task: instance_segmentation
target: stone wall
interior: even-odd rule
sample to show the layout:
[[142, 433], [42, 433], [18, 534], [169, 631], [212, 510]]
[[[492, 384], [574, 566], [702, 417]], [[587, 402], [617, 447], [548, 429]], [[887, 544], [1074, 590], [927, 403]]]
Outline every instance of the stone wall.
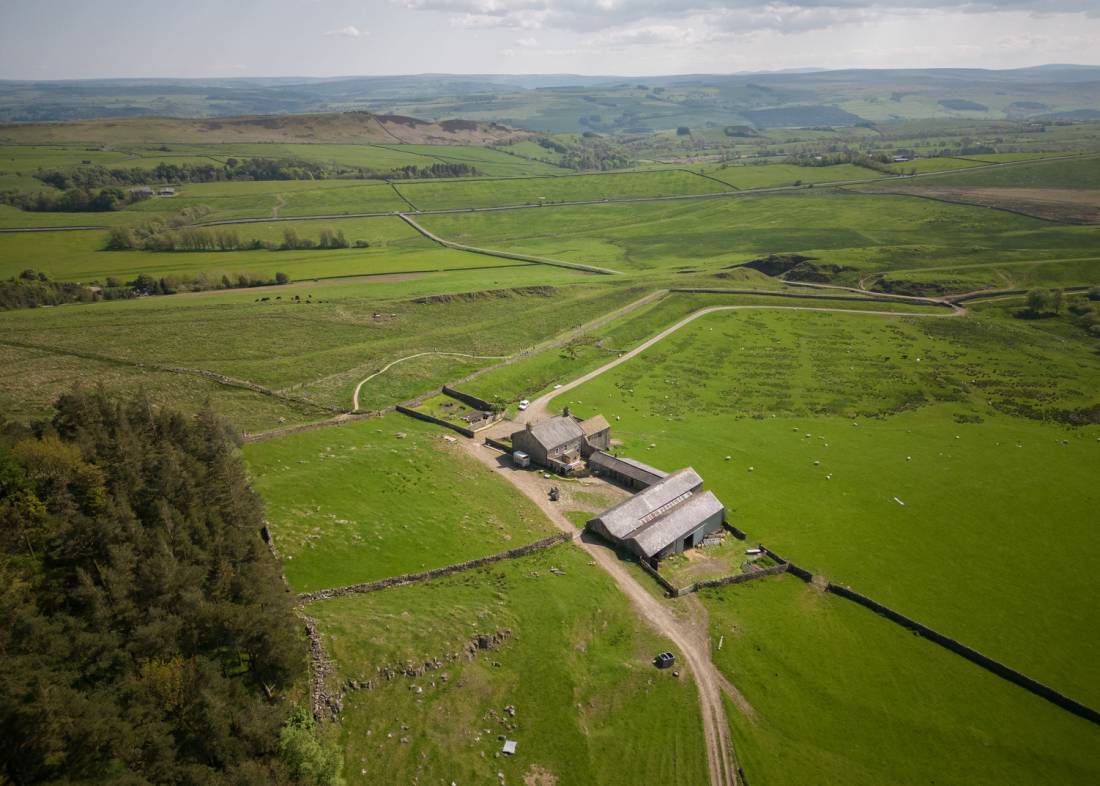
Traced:
[[[827, 582], [824, 587], [825, 591], [854, 602], [937, 644], [983, 668], [1080, 717], [1100, 725], [1100, 712], [1066, 696], [1050, 687], [1031, 678], [913, 619], [847, 587]], [[786, 561], [773, 551], [761, 546], [765, 553], [774, 560], [786, 563], [787, 571], [808, 582], [814, 581], [814, 576], [811, 572]]]
[[317, 721], [330, 720], [339, 712], [342, 706], [341, 698], [330, 695], [328, 687], [328, 679], [334, 670], [333, 662], [328, 656], [324, 648], [322, 639], [313, 618], [303, 615], [302, 619], [310, 642], [310, 669], [309, 682], [312, 714]]
[[1049, 687], [975, 650], [849, 588], [829, 583], [825, 590], [863, 606], [959, 655], [989, 671], [1031, 692], [1080, 717], [1100, 725], [1100, 712], [1080, 703]]
[[445, 427], [455, 431], [469, 438], [474, 437], [474, 431], [472, 430], [402, 405], [396, 405], [396, 411], [419, 420], [431, 423]]
[[680, 589], [680, 595], [706, 588], [723, 586], [742, 583], [767, 576], [777, 575], [786, 572], [790, 566], [787, 562], [781, 564], [745, 573], [732, 575], [710, 580], [704, 580]]
[[678, 588], [673, 585], [666, 579], [644, 559], [639, 559], [634, 555], [630, 555], [644, 571], [657, 581], [666, 591], [672, 597], [678, 597], [680, 592]]
[[569, 533], [561, 533], [515, 549], [479, 558], [418, 573], [401, 575], [366, 583], [299, 594], [297, 599], [301, 604], [353, 594], [366, 593], [397, 586], [421, 582], [480, 567], [500, 561], [524, 556], [571, 540], [573, 536]]
[[470, 394], [464, 393], [446, 385], [442, 386], [442, 393], [448, 396], [456, 399], [476, 409], [487, 412], [492, 410], [492, 405], [486, 401]]

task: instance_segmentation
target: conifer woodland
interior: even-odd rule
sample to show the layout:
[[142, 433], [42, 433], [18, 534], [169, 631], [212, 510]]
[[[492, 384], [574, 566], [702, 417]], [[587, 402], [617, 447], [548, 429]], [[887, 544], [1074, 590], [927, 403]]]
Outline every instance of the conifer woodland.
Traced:
[[79, 389], [59, 398], [52, 420], [28, 427], [5, 424], [0, 435], [0, 649], [5, 663], [0, 673], [0, 783], [232, 784], [339, 783], [337, 760], [313, 736], [312, 718], [290, 700], [300, 693], [307, 659], [304, 640], [276, 562], [262, 540], [263, 510], [245, 475], [231, 429], [208, 409], [190, 417], [154, 407], [146, 399], [122, 400]]

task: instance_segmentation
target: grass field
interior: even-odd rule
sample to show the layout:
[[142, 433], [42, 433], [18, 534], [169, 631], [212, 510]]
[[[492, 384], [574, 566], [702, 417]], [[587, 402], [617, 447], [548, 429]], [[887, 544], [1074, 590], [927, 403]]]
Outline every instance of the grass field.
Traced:
[[[865, 593], [1089, 705], [1100, 708], [1100, 610], [1094, 600], [1100, 456], [1100, 371], [1095, 340], [1070, 314], [1018, 320], [1023, 298], [968, 304], [968, 315], [946, 319], [947, 308], [865, 300], [796, 300], [781, 293], [806, 292], [741, 264], [771, 254], [805, 254], [818, 281], [930, 293], [1100, 285], [1100, 236], [1095, 225], [1070, 226], [989, 206], [937, 200], [947, 191], [1056, 191], [1094, 200], [1100, 158], [1030, 162], [1042, 150], [1087, 149], [1096, 143], [1081, 126], [1048, 124], [1043, 134], [973, 119], [880, 124], [874, 128], [785, 128], [728, 137], [728, 111], [696, 112], [643, 85], [607, 91], [654, 112], [645, 123], [693, 123], [692, 132], [555, 138], [571, 147], [605, 145], [647, 168], [582, 175], [553, 165], [560, 155], [528, 139], [503, 148], [378, 142], [376, 121], [320, 114], [275, 130], [279, 143], [171, 141], [165, 150], [130, 123], [131, 143], [0, 146], [0, 188], [41, 189], [35, 170], [93, 164], [123, 168], [260, 156], [378, 170], [466, 162], [485, 178], [182, 183], [179, 194], [108, 213], [26, 213], [0, 204], [0, 227], [99, 226], [83, 232], [0, 233], [0, 280], [32, 267], [57, 280], [91, 282], [149, 274], [290, 276], [288, 285], [0, 312], [0, 410], [21, 423], [45, 416], [54, 397], [76, 383], [147, 395], [152, 404], [193, 412], [208, 402], [251, 437], [349, 412], [382, 410], [468, 376], [458, 388], [488, 400], [533, 398], [605, 364], [701, 307], [752, 307], [707, 315], [597, 379], [557, 397], [550, 407], [607, 416], [622, 453], [667, 470], [694, 465], [748, 538], [664, 564], [677, 585], [742, 570], [746, 547], [762, 542], [815, 574]], [[652, 634], [608, 575], [575, 546], [566, 546], [428, 583], [308, 604], [337, 666], [331, 682], [375, 680], [373, 689], [349, 692], [338, 722], [323, 731], [343, 748], [349, 783], [520, 783], [537, 786], [706, 783], [699, 699], [690, 675], [656, 671], [649, 659], [672, 645]], [[754, 709], [728, 708], [735, 748], [750, 784], [1090, 784], [1100, 780], [1097, 729], [851, 603], [785, 575], [673, 601], [636, 565], [627, 569], [675, 616], [709, 633], [712, 658]], [[245, 443], [243, 450], [292, 590], [310, 591], [421, 571], [523, 546], [556, 531], [535, 505], [502, 477], [472, 460], [451, 431], [391, 413]], [[278, 244], [288, 228], [307, 239], [335, 229], [367, 249], [169, 253], [104, 251], [110, 226], [161, 219], [190, 205], [210, 208], [201, 221], [254, 220], [215, 229]], [[948, 151], [1004, 133], [1003, 154], [918, 159], [896, 167], [935, 175], [911, 179], [851, 165], [744, 164], [846, 149]], [[419, 209], [456, 211], [416, 218], [447, 241], [611, 268], [608, 277], [440, 247], [394, 216], [347, 216]], [[569, 128], [597, 106], [576, 94], [536, 89], [514, 118]], [[574, 480], [538, 479], [562, 487], [561, 510], [576, 527], [624, 493]], [[508, 629], [504, 643], [420, 676], [379, 681], [379, 671], [463, 652], [473, 636]], [[949, 113], [920, 93], [895, 99], [854, 98], [844, 106], [869, 118], [894, 110]], [[502, 111], [473, 94], [430, 104], [439, 117]], [[296, 133], [329, 124], [340, 144], [302, 143]], [[709, 199], [603, 204], [601, 200], [709, 193]], [[766, 289], [772, 294], [667, 293], [687, 287]], [[421, 408], [454, 419], [463, 409], [436, 395]], [[730, 101], [738, 97], [704, 86], [689, 100]], [[150, 120], [148, 133], [173, 133], [187, 123]], [[543, 208], [479, 212], [464, 209], [542, 202]], [[520, 743], [515, 758], [500, 755], [500, 734]], [[241, 136], [212, 120], [213, 139]]]
[[240, 224], [222, 228], [235, 233], [244, 242], [257, 239], [281, 244], [285, 230], [292, 230], [301, 237], [316, 241], [322, 230], [343, 231], [350, 243], [365, 239], [370, 248], [318, 249], [283, 251], [264, 250], [192, 252], [106, 251], [107, 231], [9, 233], [0, 233], [0, 276], [9, 277], [34, 264], [53, 279], [103, 283], [110, 275], [126, 282], [142, 272], [158, 277], [170, 274], [217, 274], [254, 273], [259, 278], [272, 279], [276, 272], [284, 272], [293, 280], [516, 265], [520, 262], [443, 248], [422, 236], [398, 218], [380, 217], [361, 219], [324, 219], [296, 222]]
[[[349, 782], [488, 783], [503, 772], [506, 783], [618, 785], [706, 782], [705, 756], [698, 739], [701, 720], [691, 677], [656, 671], [649, 660], [670, 646], [644, 629], [606, 575], [573, 546], [558, 546], [548, 551], [474, 572], [414, 586], [311, 604], [306, 611], [317, 619], [338, 668], [336, 679], [378, 680], [375, 669], [438, 658], [463, 649], [472, 636], [508, 629], [512, 636], [495, 650], [481, 651], [473, 661], [461, 660], [418, 678], [399, 677], [374, 689], [349, 693], [339, 726]], [[515, 757], [500, 756], [500, 734], [518, 742]]]
[[1051, 418], [1096, 405], [1100, 369], [1086, 357], [1087, 339], [1048, 334], [1001, 317], [920, 321], [863, 316], [756, 312], [715, 314], [702, 318], [636, 358], [555, 400], [585, 415], [601, 411], [609, 419], [627, 454], [663, 468], [693, 465], [731, 509], [731, 521], [791, 560], [868, 594], [1083, 700], [1098, 704], [1100, 697], [1087, 665], [1100, 656], [1089, 568], [1075, 557], [1098, 547], [1090, 513], [1100, 501], [1090, 480], [1100, 459], [1098, 426], [1073, 429], [1017, 415]]
[[939, 186], [1008, 186], [1018, 188], [1096, 188], [1100, 180], [1100, 156], [1062, 160], [1040, 161], [1008, 167], [997, 167], [935, 177], [926, 182]]
[[267, 503], [269, 522], [291, 586], [301, 592], [348, 585], [448, 565], [521, 546], [552, 534], [550, 525], [530, 502], [507, 495], [504, 481], [466, 456], [458, 447], [444, 440], [440, 428], [396, 414], [326, 430], [314, 431], [247, 445], [244, 452], [256, 486]]
[[724, 637], [722, 649], [713, 652], [717, 666], [742, 690], [756, 714], [749, 719], [729, 705], [734, 744], [749, 782], [793, 786], [810, 783], [826, 786], [879, 786], [883, 784], [969, 784], [974, 785], [1091, 784], [1100, 776], [1100, 762], [1094, 754], [1100, 741], [1098, 728], [845, 600], [824, 593], [789, 575], [699, 593], [709, 614], [712, 641]]
[[512, 180], [498, 180], [426, 181], [398, 184], [397, 188], [407, 199], [422, 210], [531, 204], [655, 196], [715, 193], [734, 189], [709, 178], [678, 170], [593, 174], [546, 178], [523, 178]]
[[[189, 409], [201, 404], [202, 397], [174, 389], [175, 377], [146, 376], [153, 365], [207, 370], [254, 383], [313, 403], [313, 417], [318, 417], [317, 406], [349, 410], [355, 384], [393, 360], [420, 352], [445, 351], [484, 356], [510, 355], [640, 297], [641, 292], [628, 285], [550, 286], [577, 282], [581, 277], [570, 271], [538, 265], [326, 284], [307, 282], [259, 291], [241, 290], [0, 313], [0, 342], [18, 357], [23, 375], [5, 375], [0, 383], [0, 400], [19, 413], [40, 412], [56, 394], [78, 380], [91, 384], [137, 370], [159, 398]], [[431, 356], [397, 366], [362, 387], [360, 409], [371, 410], [401, 402], [494, 361]], [[236, 423], [251, 430], [276, 427], [287, 414], [282, 403], [271, 411], [272, 398], [251, 392], [256, 408]], [[49, 373], [75, 363], [83, 370], [89, 357], [100, 363], [93, 374]], [[433, 299], [415, 302], [430, 292]]]
[[787, 164], [768, 164], [751, 166], [736, 165], [718, 166], [705, 166], [701, 171], [726, 182], [740, 189], [770, 188], [806, 184], [853, 180], [865, 180], [886, 177], [881, 172], [848, 164], [818, 167], [804, 167]]
[[[698, 309], [726, 305], [788, 307], [798, 306], [864, 310], [922, 310], [922, 307], [905, 304], [861, 301], [857, 295], [846, 301], [818, 301], [766, 296], [674, 293], [572, 341], [566, 347], [554, 347], [528, 356], [517, 362], [492, 369], [463, 385], [463, 389], [486, 399], [500, 398], [507, 401], [517, 401], [524, 397], [532, 399], [551, 389], [554, 384], [566, 382], [600, 366]], [[733, 285], [767, 289], [768, 280], [753, 271], [737, 271], [750, 275], [733, 281]], [[699, 282], [704, 285], [727, 284], [728, 280]], [[927, 313], [943, 313], [942, 309], [926, 308]]]
[[834, 279], [854, 285], [861, 272], [969, 262], [1013, 261], [1100, 255], [1100, 238], [1090, 227], [1060, 227], [1041, 220], [988, 209], [896, 195], [876, 195], [824, 190], [749, 197], [732, 197], [697, 202], [541, 208], [536, 222], [526, 211], [422, 217], [423, 224], [438, 235], [454, 241], [637, 272], [673, 269], [684, 266], [722, 267], [769, 254], [800, 253], [815, 257], [821, 263], [843, 266]]

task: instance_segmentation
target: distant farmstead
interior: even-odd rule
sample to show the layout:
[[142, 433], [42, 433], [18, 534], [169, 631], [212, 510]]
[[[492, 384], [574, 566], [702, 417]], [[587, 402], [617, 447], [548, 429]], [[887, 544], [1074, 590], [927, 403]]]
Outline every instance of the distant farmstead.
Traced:
[[571, 415], [567, 407], [561, 415], [530, 423], [511, 435], [512, 458], [515, 466], [523, 468], [535, 464], [564, 475], [587, 472], [638, 492], [585, 523], [587, 528], [612, 544], [628, 551], [656, 567], [659, 560], [701, 544], [708, 535], [722, 528], [725, 521], [725, 507], [712, 492], [703, 490], [703, 480], [693, 468], [688, 467], [670, 474], [641, 462], [609, 453], [611, 435], [609, 422], [600, 414], [583, 421]]
[[627, 549], [641, 559], [654, 563], [664, 558], [699, 545], [707, 535], [720, 529], [725, 521], [725, 507], [712, 492], [702, 490], [703, 480], [693, 468], [688, 467], [670, 474], [587, 522], [587, 528], [612, 543]]

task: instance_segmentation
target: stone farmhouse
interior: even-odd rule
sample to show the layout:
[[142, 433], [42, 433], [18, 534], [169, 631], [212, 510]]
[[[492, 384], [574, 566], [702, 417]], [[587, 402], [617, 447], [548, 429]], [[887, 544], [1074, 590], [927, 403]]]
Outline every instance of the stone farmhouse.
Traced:
[[583, 460], [599, 449], [606, 449], [610, 444], [610, 426], [601, 414], [583, 421], [571, 415], [567, 407], [561, 415], [543, 420], [536, 424], [528, 422], [523, 430], [516, 431], [511, 436], [513, 451], [526, 454], [534, 463], [562, 474], [571, 474], [583, 468]]
[[703, 480], [693, 468], [688, 467], [669, 474], [587, 522], [586, 527], [610, 542], [620, 546], [654, 565], [661, 559], [699, 545], [707, 535], [722, 528], [725, 518], [725, 507], [712, 492], [702, 490]]

